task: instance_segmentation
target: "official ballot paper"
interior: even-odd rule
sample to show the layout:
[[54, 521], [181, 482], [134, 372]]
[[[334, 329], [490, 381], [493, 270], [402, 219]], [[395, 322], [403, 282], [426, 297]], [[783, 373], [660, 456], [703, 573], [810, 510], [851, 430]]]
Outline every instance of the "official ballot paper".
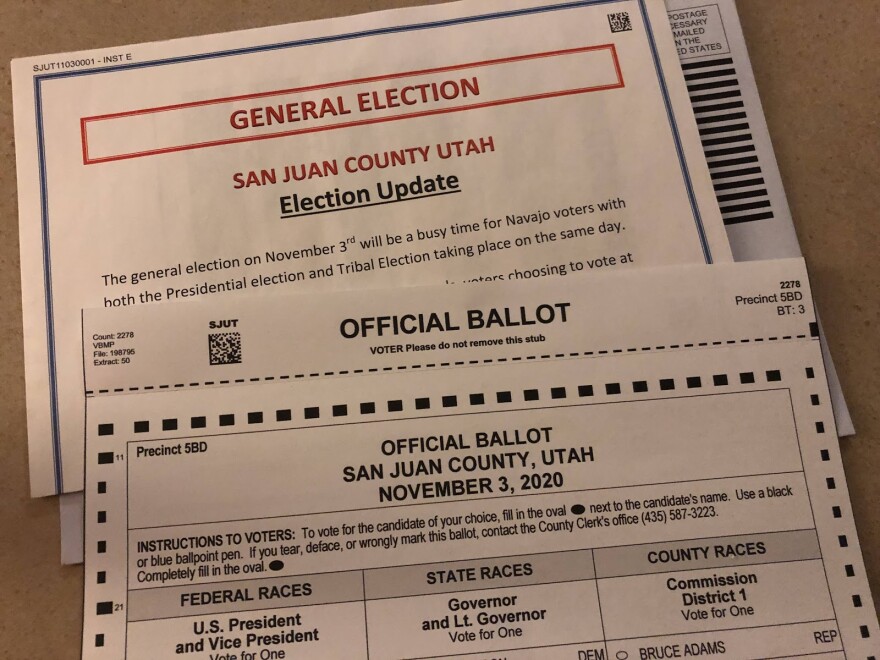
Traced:
[[880, 651], [880, 636], [849, 505], [806, 273], [801, 259], [758, 263], [620, 271], [574, 281], [562, 290], [554, 280], [245, 298], [217, 298], [184, 304], [84, 312], [84, 347], [96, 336], [116, 336], [131, 360], [113, 365], [86, 364], [86, 537], [84, 659], [224, 658], [662, 658], [723, 655], [732, 658], [867, 658]]
[[[730, 261], [730, 252], [662, 0], [498, 1], [443, 5], [13, 62], [31, 478], [33, 496], [82, 489], [83, 358], [78, 340], [81, 308], [120, 307], [228, 294], [361, 288], [479, 280], [518, 280], [632, 266]], [[110, 363], [128, 360], [119, 337], [91, 341], [85, 361]]]

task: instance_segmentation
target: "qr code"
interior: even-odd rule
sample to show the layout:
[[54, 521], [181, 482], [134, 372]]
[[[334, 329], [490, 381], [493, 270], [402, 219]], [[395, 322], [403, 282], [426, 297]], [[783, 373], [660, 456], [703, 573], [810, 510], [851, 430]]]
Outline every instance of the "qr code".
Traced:
[[208, 335], [210, 365], [240, 364], [242, 361], [242, 353], [241, 334], [238, 332], [227, 332], [225, 333], [214, 333]]
[[616, 33], [626, 31], [631, 31], [633, 28], [631, 20], [628, 12], [620, 12], [616, 13], [612, 13], [608, 14], [608, 19], [611, 31], [611, 33]]

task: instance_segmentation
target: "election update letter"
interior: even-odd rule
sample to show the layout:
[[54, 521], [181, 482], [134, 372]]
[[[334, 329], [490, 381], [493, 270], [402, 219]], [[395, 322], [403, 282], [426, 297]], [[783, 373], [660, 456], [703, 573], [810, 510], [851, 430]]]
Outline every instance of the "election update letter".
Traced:
[[96, 51], [18, 60], [13, 65], [32, 493], [70, 492], [82, 488], [83, 361], [95, 367], [126, 363], [125, 338], [110, 329], [91, 338], [84, 356], [79, 345], [80, 308], [124, 306], [283, 290], [326, 290], [484, 280], [522, 280], [661, 264], [729, 261], [730, 252], [662, 1], [658, 0], [463, 3]]
[[552, 280], [275, 297], [216, 298], [180, 305], [85, 311], [84, 334], [123, 331], [132, 361], [106, 368], [87, 365], [85, 617], [82, 656], [88, 660], [190, 658], [571, 658], [867, 658], [878, 653], [878, 628], [847, 494], [805, 268], [801, 259], [777, 262], [622, 271], [585, 279], [562, 293]]

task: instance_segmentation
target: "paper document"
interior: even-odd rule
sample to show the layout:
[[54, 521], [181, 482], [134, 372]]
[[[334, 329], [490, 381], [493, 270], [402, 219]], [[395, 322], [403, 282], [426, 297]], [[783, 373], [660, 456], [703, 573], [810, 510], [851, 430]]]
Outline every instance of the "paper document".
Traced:
[[[736, 8], [732, 0], [724, 0], [708, 5], [668, 0], [667, 7], [676, 47], [684, 69], [694, 110], [698, 117], [701, 142], [709, 162], [715, 194], [724, 211], [727, 231], [735, 260], [744, 260], [800, 256], [800, 250], [763, 114]], [[826, 363], [839, 435], [851, 435], [854, 431], [830, 355], [826, 355]], [[63, 555], [69, 562], [82, 562], [81, 530], [69, 530], [62, 533]], [[69, 510], [78, 501], [81, 510], [81, 495], [71, 495], [63, 506]], [[78, 525], [81, 513], [70, 518]]]
[[[720, 0], [707, 4], [697, 0], [666, 0], [670, 23], [699, 128], [700, 135], [735, 260], [740, 261], [801, 256], [801, 252], [764, 115], [735, 3], [731, 0]], [[833, 362], [822, 337], [838, 435], [853, 435], [855, 431]]]
[[[729, 249], [662, 0], [590, 0], [556, 2], [496, 1], [444, 5], [89, 52], [16, 60], [13, 65], [32, 488], [34, 496], [82, 488], [82, 357], [78, 340], [81, 309], [284, 290], [339, 289], [482, 280], [519, 280], [633, 266], [730, 260]], [[94, 345], [108, 362], [125, 358], [113, 338]]]
[[865, 658], [878, 651], [878, 628], [852, 517], [832, 419], [806, 271], [800, 259], [777, 262], [622, 271], [573, 280], [563, 291], [553, 280], [292, 296], [208, 299], [187, 304], [84, 312], [84, 347], [97, 336], [114, 334], [131, 359], [126, 364], [87, 365], [86, 536], [84, 658], [489, 658], [664, 658], [692, 656]]

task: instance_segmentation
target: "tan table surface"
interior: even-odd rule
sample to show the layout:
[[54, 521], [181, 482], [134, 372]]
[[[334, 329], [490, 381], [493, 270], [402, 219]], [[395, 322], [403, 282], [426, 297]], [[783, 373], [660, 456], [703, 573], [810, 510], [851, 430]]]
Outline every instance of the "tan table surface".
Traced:
[[[777, 156], [827, 334], [859, 435], [841, 443], [857, 525], [876, 603], [880, 589], [880, 479], [880, 353], [877, 346], [880, 323], [880, 188], [877, 170], [880, 159], [880, 36], [880, 1], [867, 0], [738, 0], [739, 10]], [[0, 658], [79, 658], [82, 604], [82, 567], [60, 566], [58, 508], [55, 498], [32, 500], [28, 497], [26, 432], [13, 127], [9, 68], [4, 64], [0, 102]], [[0, 0], [0, 62], [16, 57], [111, 46], [275, 24], [423, 3], [412, 0], [266, 0], [256, 4], [221, 0], [155, 0], [151, 2]]]

